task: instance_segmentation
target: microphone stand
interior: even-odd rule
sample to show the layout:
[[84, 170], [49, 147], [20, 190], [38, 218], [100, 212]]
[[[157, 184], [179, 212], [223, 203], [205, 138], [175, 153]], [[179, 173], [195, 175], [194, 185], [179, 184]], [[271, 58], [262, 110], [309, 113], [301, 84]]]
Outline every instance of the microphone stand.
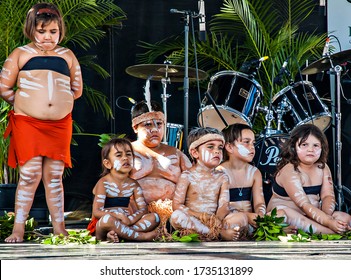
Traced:
[[187, 154], [188, 146], [187, 148], [188, 128], [189, 119], [188, 121], [189, 100], [189, 77], [188, 73], [189, 49], [189, 26], [190, 16], [192, 16], [192, 14], [190, 11], [185, 14], [184, 23], [185, 49], [184, 53], [185, 65], [184, 86], [183, 84], [184, 96], [184, 138], [185, 140], [183, 144], [183, 149]]
[[[333, 66], [331, 59], [329, 57], [331, 65], [330, 72], [330, 77], [331, 93], [335, 93], [332, 95], [333, 127], [333, 143], [334, 149], [333, 153], [334, 159], [334, 170], [336, 185], [337, 194], [338, 210], [341, 210], [341, 208], [344, 204], [344, 198], [342, 192], [343, 188], [341, 180], [342, 176], [341, 171], [341, 152], [342, 148], [341, 135], [341, 118], [340, 95], [340, 90], [341, 84], [340, 80], [342, 68], [340, 65]], [[336, 75], [336, 88], [335, 85], [335, 76], [332, 80], [332, 75]]]
[[184, 83], [183, 87], [184, 91], [184, 138], [185, 140], [183, 144], [183, 150], [186, 154], [187, 152], [187, 141], [186, 141], [188, 137], [188, 127], [189, 119], [188, 121], [189, 109], [189, 73], [188, 75], [189, 69], [188, 71], [189, 67], [188, 65], [189, 61], [189, 26], [190, 18], [197, 17], [200, 15], [196, 13], [191, 11], [185, 10], [179, 11], [181, 10], [171, 9], [171, 13], [178, 13], [183, 14], [184, 22], [184, 39], [185, 43], [184, 50], [185, 68]]

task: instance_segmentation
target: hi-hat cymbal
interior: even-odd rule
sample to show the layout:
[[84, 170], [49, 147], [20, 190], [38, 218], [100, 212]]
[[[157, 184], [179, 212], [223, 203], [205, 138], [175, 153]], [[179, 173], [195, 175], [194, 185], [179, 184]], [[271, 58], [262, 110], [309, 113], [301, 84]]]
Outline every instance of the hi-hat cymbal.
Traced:
[[[160, 81], [168, 76], [171, 82], [180, 82], [184, 81], [185, 71], [185, 67], [176, 65], [168, 64], [142, 64], [126, 67], [126, 71], [129, 75], [140, 78]], [[188, 74], [189, 80], [196, 80], [196, 69], [188, 67]], [[207, 73], [201, 70], [198, 70], [198, 76], [199, 80], [203, 80], [207, 78]]]
[[347, 50], [330, 55], [330, 58], [326, 57], [324, 57], [310, 64], [310, 65], [303, 69], [301, 73], [304, 75], [307, 75], [316, 74], [323, 71], [330, 69], [332, 66], [330, 62], [331, 59], [333, 66], [341, 64], [345, 62], [349, 59], [351, 59], [351, 49]]

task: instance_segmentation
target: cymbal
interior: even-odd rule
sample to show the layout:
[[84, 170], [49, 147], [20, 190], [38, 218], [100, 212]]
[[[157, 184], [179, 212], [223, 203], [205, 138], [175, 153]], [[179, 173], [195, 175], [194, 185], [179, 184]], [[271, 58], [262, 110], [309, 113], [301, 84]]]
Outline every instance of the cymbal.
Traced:
[[314, 74], [330, 69], [332, 66], [330, 62], [331, 59], [333, 66], [341, 64], [345, 62], [349, 59], [351, 59], [351, 49], [347, 50], [330, 55], [330, 58], [326, 57], [324, 57], [310, 64], [310, 65], [303, 69], [301, 73], [304, 75], [309, 75]]
[[[168, 64], [141, 64], [127, 67], [126, 70], [127, 73], [132, 76], [144, 79], [147, 79], [159, 81], [167, 77], [169, 78], [171, 82], [180, 82], [184, 81], [185, 71], [185, 67], [176, 65]], [[196, 69], [188, 67], [188, 74], [189, 80], [196, 80]], [[198, 76], [199, 80], [203, 80], [207, 78], [207, 73], [201, 70], [198, 70]]]

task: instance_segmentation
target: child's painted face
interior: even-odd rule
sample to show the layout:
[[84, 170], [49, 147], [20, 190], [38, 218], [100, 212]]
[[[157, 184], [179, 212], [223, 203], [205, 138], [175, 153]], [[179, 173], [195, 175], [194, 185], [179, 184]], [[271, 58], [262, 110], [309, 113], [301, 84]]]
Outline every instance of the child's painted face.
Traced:
[[164, 123], [163, 121], [159, 119], [154, 119], [156, 120], [151, 120], [141, 123], [137, 126], [136, 131], [138, 136], [138, 140], [140, 141], [146, 146], [151, 148], [156, 147], [160, 144], [163, 138], [164, 132]]
[[110, 169], [114, 169], [115, 171], [124, 173], [128, 173], [132, 170], [133, 166], [133, 155], [132, 151], [128, 145], [117, 145], [117, 149], [113, 146], [110, 151], [108, 156], [108, 160], [110, 168]]
[[322, 150], [321, 143], [315, 136], [311, 135], [309, 135], [307, 139], [299, 145], [299, 143], [301, 139], [298, 140], [296, 144], [296, 149], [297, 155], [299, 159], [302, 163], [308, 164], [312, 164], [316, 162], [320, 157]]
[[255, 138], [254, 134], [251, 130], [247, 129], [243, 129], [241, 133], [241, 139], [234, 141], [234, 144], [237, 149], [237, 155], [242, 159], [248, 162], [252, 161], [255, 155]]
[[223, 158], [223, 151], [224, 145], [222, 141], [218, 140], [212, 140], [214, 141], [209, 141], [203, 144], [198, 147], [198, 152], [197, 161], [202, 163], [206, 166], [210, 168], [214, 168], [218, 166], [221, 162]]
[[42, 22], [39, 22], [36, 27], [36, 30], [34, 35], [35, 39], [35, 44], [41, 49], [47, 51], [52, 50], [55, 48], [59, 41], [60, 35], [59, 27], [57, 21], [53, 20], [48, 25], [44, 26], [43, 27]]

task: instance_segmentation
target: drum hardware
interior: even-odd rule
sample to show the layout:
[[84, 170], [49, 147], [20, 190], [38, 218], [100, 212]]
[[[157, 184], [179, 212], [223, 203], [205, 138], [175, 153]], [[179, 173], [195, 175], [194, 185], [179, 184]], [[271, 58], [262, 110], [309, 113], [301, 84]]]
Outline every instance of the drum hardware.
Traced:
[[333, 141], [333, 147], [335, 147], [334, 156], [334, 178], [336, 182], [336, 189], [338, 193], [337, 197], [338, 205], [338, 209], [341, 210], [345, 203], [343, 193], [343, 188], [341, 180], [341, 151], [342, 147], [341, 136], [341, 111], [340, 102], [341, 82], [340, 80], [342, 68], [339, 64], [345, 63], [349, 59], [351, 58], [351, 50], [342, 51], [334, 54], [330, 54], [329, 49], [324, 56], [320, 59], [314, 62], [300, 72], [305, 75], [315, 74], [329, 69], [330, 80], [330, 84], [332, 104]]
[[282, 127], [282, 124], [285, 125], [283, 118], [284, 114], [285, 114], [292, 110], [291, 105], [287, 102], [286, 98], [283, 98], [281, 102], [279, 102], [279, 104], [276, 109], [277, 119], [277, 130], [280, 131], [281, 131]]
[[272, 135], [273, 134], [280, 133], [276, 130], [272, 129], [272, 122], [274, 119], [273, 110], [269, 109], [268, 105], [263, 107], [259, 106], [257, 107], [257, 111], [259, 111], [265, 113], [265, 119], [267, 123], [263, 131], [264, 132], [261, 132], [259, 137], [268, 136]]

